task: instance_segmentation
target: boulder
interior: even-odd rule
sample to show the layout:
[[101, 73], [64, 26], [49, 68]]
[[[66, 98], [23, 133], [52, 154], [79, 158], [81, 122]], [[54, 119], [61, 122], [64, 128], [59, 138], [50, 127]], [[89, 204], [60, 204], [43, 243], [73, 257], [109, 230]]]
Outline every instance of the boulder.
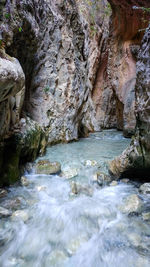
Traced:
[[24, 221], [25, 223], [29, 218], [29, 216], [27, 211], [25, 210], [18, 210], [14, 212], [13, 211], [12, 218], [14, 219], [18, 218]]
[[140, 192], [144, 194], [150, 194], [150, 183], [145, 183], [141, 185], [139, 189]]
[[120, 207], [120, 211], [124, 213], [130, 214], [131, 213], [135, 213], [133, 212], [138, 213], [140, 211], [142, 204], [142, 203], [140, 199], [136, 194], [131, 194], [133, 195], [129, 195], [125, 200], [124, 204], [121, 206]]
[[22, 186], [28, 186], [29, 184], [29, 180], [24, 176], [21, 177], [21, 182]]
[[38, 174], [48, 174], [46, 175], [56, 174], [60, 173], [61, 170], [61, 166], [59, 162], [51, 162], [48, 160], [42, 160], [38, 161], [35, 168], [35, 172]]
[[66, 179], [70, 179], [77, 176], [78, 174], [78, 169], [74, 168], [68, 168], [64, 170], [63, 171], [61, 174], [61, 176], [65, 177]]
[[144, 212], [143, 214], [142, 212], [142, 217], [144, 221], [150, 221], [150, 212]]
[[12, 212], [9, 210], [2, 207], [0, 207], [0, 217], [8, 217], [12, 215]]

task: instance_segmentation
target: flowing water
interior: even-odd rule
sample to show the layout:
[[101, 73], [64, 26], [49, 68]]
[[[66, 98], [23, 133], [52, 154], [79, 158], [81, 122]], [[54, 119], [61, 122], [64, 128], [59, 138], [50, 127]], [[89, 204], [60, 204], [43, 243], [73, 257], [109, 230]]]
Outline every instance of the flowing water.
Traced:
[[[150, 197], [143, 195], [139, 195], [137, 184], [120, 182], [115, 186], [98, 186], [93, 180], [93, 174], [97, 171], [97, 166], [89, 166], [89, 160], [96, 160], [101, 167], [101, 170], [107, 172], [107, 162], [117, 155], [121, 153], [128, 144], [130, 140], [123, 138], [121, 132], [112, 130], [99, 133], [92, 134], [87, 138], [68, 144], [61, 144], [48, 148], [45, 156], [39, 159], [48, 159], [52, 161], [59, 161], [64, 172], [72, 169], [77, 171], [78, 175], [71, 179], [66, 179], [58, 175], [42, 175], [28, 174], [29, 186], [16, 186], [9, 188], [9, 192], [7, 196], [1, 199], [0, 206], [11, 209], [13, 213], [10, 217], [0, 219], [0, 266], [5, 267], [101, 267], [146, 267], [150, 266], [150, 221], [144, 221], [142, 215], [134, 213], [128, 214], [122, 211], [121, 207], [125, 205], [125, 199], [129, 196], [138, 194], [141, 200], [143, 210], [148, 208], [150, 201]], [[73, 194], [71, 190], [72, 181], [76, 182], [80, 185], [81, 189], [79, 194]]]

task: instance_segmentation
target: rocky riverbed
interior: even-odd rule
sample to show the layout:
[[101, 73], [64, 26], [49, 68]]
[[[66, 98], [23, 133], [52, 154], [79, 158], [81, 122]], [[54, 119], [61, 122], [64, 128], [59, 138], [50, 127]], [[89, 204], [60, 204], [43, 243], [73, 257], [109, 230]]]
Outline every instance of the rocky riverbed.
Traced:
[[[149, 206], [150, 200], [150, 184], [140, 184], [137, 182], [132, 182], [128, 179], [124, 179], [116, 181], [111, 178], [107, 171], [108, 161], [119, 154], [128, 144], [130, 140], [123, 138], [121, 132], [110, 131], [92, 134], [87, 138], [68, 144], [61, 144], [48, 148], [45, 156], [38, 158], [33, 167], [31, 172], [26, 172], [21, 179], [20, 184], [0, 191], [0, 266], [6, 267], [10, 266], [29, 267], [51, 267], [58, 266], [73, 267], [80, 266], [84, 267], [113, 266], [119, 267], [127, 266], [150, 267], [150, 210]], [[53, 164], [52, 167], [56, 166], [56, 174], [38, 174], [36, 167], [42, 164], [42, 169], [46, 161], [46, 172], [48, 162], [57, 162], [61, 164]]]

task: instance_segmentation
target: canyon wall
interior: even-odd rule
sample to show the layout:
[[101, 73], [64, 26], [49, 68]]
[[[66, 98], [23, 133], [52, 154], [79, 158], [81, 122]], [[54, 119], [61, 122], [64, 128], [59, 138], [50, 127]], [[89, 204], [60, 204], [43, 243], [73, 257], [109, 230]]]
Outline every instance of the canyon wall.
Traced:
[[142, 42], [142, 46], [139, 55], [137, 65], [137, 77], [135, 90], [136, 94], [135, 98], [136, 108], [136, 118], [137, 124], [135, 136], [132, 139], [131, 145], [122, 153], [122, 155], [113, 160], [110, 164], [110, 170], [111, 174], [118, 178], [121, 177], [130, 177], [136, 179], [141, 179], [145, 180], [150, 180], [149, 176], [150, 170], [150, 25], [148, 29], [147, 29]]
[[101, 128], [118, 128], [119, 130], [123, 130], [125, 136], [130, 136], [134, 134], [136, 124], [135, 111], [135, 93], [136, 71], [136, 65], [137, 57], [143, 35], [143, 31], [147, 26], [147, 21], [149, 17], [147, 13], [136, 7], [150, 7], [149, 1], [131, 1], [109, 0], [112, 10], [112, 15], [110, 21], [109, 36], [104, 54], [102, 54], [97, 73], [97, 75], [93, 89], [92, 97], [96, 112], [96, 118]]
[[[104, 1], [96, 9], [96, 14], [94, 7], [85, 2], [72, 0], [46, 1], [31, 0], [27, 1], [23, 0], [17, 1], [6, 0], [1, 2], [0, 7], [0, 86], [1, 90], [0, 101], [0, 138], [1, 144], [0, 153], [1, 157], [0, 164], [1, 183], [9, 184], [17, 180], [19, 173], [19, 169], [25, 162], [35, 160], [37, 154], [43, 152], [47, 144], [52, 144], [74, 140], [81, 136], [87, 135], [89, 131], [101, 130], [95, 118], [95, 111], [91, 96], [102, 46], [108, 36], [109, 16], [106, 16], [104, 9], [108, 2]], [[93, 20], [89, 19], [91, 14]]]

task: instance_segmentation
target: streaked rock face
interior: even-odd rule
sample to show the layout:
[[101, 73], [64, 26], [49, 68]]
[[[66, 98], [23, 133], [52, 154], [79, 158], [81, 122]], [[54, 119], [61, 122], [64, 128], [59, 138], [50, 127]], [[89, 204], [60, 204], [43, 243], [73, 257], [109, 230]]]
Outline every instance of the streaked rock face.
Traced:
[[141, 175], [145, 179], [149, 179], [150, 163], [150, 25], [148, 29], [147, 29], [142, 42], [142, 46], [139, 55], [139, 59], [137, 63], [137, 77], [135, 90], [136, 94], [136, 116], [137, 126], [136, 130], [135, 137], [132, 141], [130, 146], [125, 150], [121, 156], [113, 160], [110, 164], [110, 171], [113, 175], [118, 177], [123, 176], [130, 176], [141, 179]]
[[110, 24], [109, 38], [101, 56], [96, 79], [93, 89], [93, 100], [96, 110], [96, 119], [99, 125], [104, 128], [115, 127], [119, 129], [123, 129], [125, 136], [131, 136], [134, 132], [136, 123], [135, 112], [135, 93], [136, 71], [136, 64], [138, 52], [143, 35], [143, 31], [139, 30], [146, 28], [147, 24], [148, 15], [137, 9], [133, 9], [134, 6], [150, 7], [149, 1], [131, 1], [109, 0], [112, 8], [112, 16]]

